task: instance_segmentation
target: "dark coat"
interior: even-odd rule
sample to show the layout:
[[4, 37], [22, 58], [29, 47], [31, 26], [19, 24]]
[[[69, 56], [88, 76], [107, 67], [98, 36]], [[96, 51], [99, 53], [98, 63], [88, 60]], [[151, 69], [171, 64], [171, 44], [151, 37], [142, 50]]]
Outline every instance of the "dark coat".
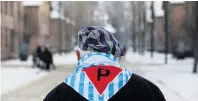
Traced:
[[41, 60], [45, 62], [46, 63], [50, 63], [51, 65], [52, 61], [52, 53], [46, 48], [44, 52], [41, 52], [39, 57], [40, 59]]
[[[111, 98], [107, 101], [166, 101], [162, 93], [158, 87], [156, 85], [149, 81], [133, 73], [130, 79], [124, 87], [120, 90]], [[52, 91], [48, 93], [44, 100], [45, 101], [87, 101], [85, 98], [78, 93], [65, 83], [64, 82], [55, 87]]]
[[52, 53], [46, 48], [45, 47], [45, 51], [42, 52], [41, 49], [41, 47], [37, 47], [37, 48], [33, 54], [33, 58], [35, 59], [37, 57], [44, 62], [47, 63], [53, 64], [53, 60]]

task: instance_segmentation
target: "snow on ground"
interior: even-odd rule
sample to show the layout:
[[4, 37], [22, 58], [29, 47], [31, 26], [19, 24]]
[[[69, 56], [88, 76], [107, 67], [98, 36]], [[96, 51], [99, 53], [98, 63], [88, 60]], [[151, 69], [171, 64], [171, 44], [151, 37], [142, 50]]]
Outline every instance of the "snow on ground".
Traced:
[[[147, 70], [150, 72], [145, 73], [144, 77], [148, 78], [149, 79], [160, 86], [160, 87], [163, 86], [167, 87], [165, 89], [169, 88], [168, 89], [173, 92], [178, 96], [183, 99], [182, 101], [197, 101], [198, 99], [198, 79], [198, 74], [192, 74], [192, 67], [189, 63], [189, 65], [182, 63], [184, 64], [180, 65], [176, 63], [177, 64], [171, 65], [173, 64], [168, 65], [156, 66], [142, 66], [141, 69], [143, 70]], [[173, 98], [171, 96], [171, 98], [167, 97], [166, 98], [170, 100], [167, 101], [174, 101], [170, 99]], [[165, 91], [163, 92], [167, 94], [167, 96], [169, 96], [167, 91], [166, 93]], [[175, 100], [177, 101], [181, 101], [182, 100]], [[156, 80], [158, 81], [153, 81]], [[164, 90], [163, 88], [162, 90]]]
[[77, 58], [75, 54], [75, 52], [71, 52], [69, 53], [55, 54], [53, 58], [54, 58], [54, 61], [55, 65], [58, 64], [56, 65], [70, 64], [77, 64]]
[[[131, 50], [129, 50], [126, 55], [126, 60], [132, 63], [140, 64], [140, 68], [144, 73], [140, 75], [146, 78], [153, 82], [161, 89], [167, 100], [168, 101], [198, 101], [198, 74], [192, 74], [192, 67], [193, 61], [190, 57], [184, 60], [176, 60], [170, 55], [168, 55], [168, 64], [164, 66], [164, 55], [159, 53], [154, 53], [154, 59], [150, 58], [150, 54], [149, 52], [145, 52], [144, 56], [142, 56], [137, 53], [134, 54]], [[40, 69], [30, 68], [25, 65], [31, 66], [32, 64], [32, 57], [30, 56], [26, 62], [22, 62], [18, 59], [14, 59], [1, 62], [1, 93], [3, 93], [8, 92], [21, 86], [25, 84], [29, 83], [42, 77], [48, 74], [48, 73], [38, 70]], [[69, 52], [71, 53], [54, 54], [53, 56], [55, 65], [59, 65], [76, 64], [77, 60], [74, 52]], [[12, 67], [16, 65], [18, 65], [18, 67]]]
[[136, 53], [135, 55], [133, 52], [128, 51], [126, 55], [126, 60], [132, 63], [139, 63], [141, 64], [140, 68], [143, 72], [144, 70], [144, 74], [140, 75], [152, 81], [153, 82], [161, 89], [167, 100], [168, 101], [198, 101], [198, 73], [196, 74], [192, 74], [192, 68], [193, 60], [192, 58], [188, 58], [184, 60], [177, 60], [171, 57], [173, 56], [169, 55], [168, 56], [168, 63], [166, 66], [164, 63], [164, 55], [159, 53], [154, 53], [154, 57], [152, 60], [150, 57], [150, 53], [146, 51], [144, 56], [142, 56]]
[[20, 87], [21, 86], [29, 83], [35, 80], [37, 80], [50, 73], [45, 72], [35, 68], [17, 67], [1, 67], [1, 93], [6, 93]]
[[[1, 61], [1, 93], [6, 93], [20, 87], [21, 86], [29, 83], [33, 81], [41, 78], [44, 76], [48, 75], [49, 73], [36, 68], [31, 68], [32, 64], [32, 56], [29, 56], [28, 60], [23, 62], [18, 59], [10, 59], [12, 60]], [[71, 53], [54, 54], [53, 57], [55, 65], [62, 65], [73, 64], [77, 64], [77, 59], [74, 52], [69, 52]]]
[[9, 60], [1, 61], [1, 65], [13, 65], [11, 66], [18, 65], [16, 66], [20, 65], [27, 66], [31, 66], [32, 64], [32, 56], [29, 56], [27, 61], [20, 61], [20, 59], [11, 59]]
[[[126, 57], [127, 60], [133, 62], [138, 62], [144, 64], [153, 64], [157, 65], [164, 64], [164, 55], [156, 52], [154, 52], [154, 56], [153, 57], [155, 58], [151, 58], [150, 53], [151, 52], [146, 52], [145, 51], [144, 56], [142, 56], [138, 53], [133, 53], [132, 51], [128, 51]], [[169, 53], [168, 56], [169, 64], [175, 63], [176, 61], [177, 60], [173, 59], [171, 55]], [[189, 61], [188, 59], [187, 61]]]

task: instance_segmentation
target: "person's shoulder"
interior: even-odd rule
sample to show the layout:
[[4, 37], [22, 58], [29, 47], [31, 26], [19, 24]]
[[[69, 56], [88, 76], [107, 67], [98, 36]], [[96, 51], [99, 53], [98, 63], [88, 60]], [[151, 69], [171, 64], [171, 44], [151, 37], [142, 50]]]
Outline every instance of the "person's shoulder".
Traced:
[[57, 86], [47, 94], [47, 95], [43, 101], [75, 101], [73, 100], [78, 101], [88, 101], [78, 93], [64, 82], [62, 83]]
[[146, 89], [149, 90], [150, 94], [151, 92], [154, 97], [156, 101], [165, 101], [165, 99], [161, 91], [158, 86], [153, 83], [145, 78], [141, 76], [134, 73], [133, 73], [129, 81], [129, 84], [130, 82], [131, 86], [140, 87], [138, 88], [143, 88], [145, 91]]
[[149, 81], [145, 78], [137, 74], [133, 73], [132, 74], [130, 80], [136, 81], [138, 82], [145, 83]]
[[44, 99], [43, 101], [55, 101], [59, 100], [60, 97], [63, 93], [64, 92], [67, 90], [68, 85], [65, 83], [63, 82], [61, 83], [51, 90]]
[[68, 87], [68, 85], [64, 82], [60, 83], [57, 87], [59, 89], [63, 88], [63, 89]]
[[145, 85], [157, 87], [156, 85], [147, 79], [137, 74], [133, 73], [132, 74], [132, 75], [129, 81], [130, 82], [132, 82], [140, 84], [144, 84]]
[[150, 88], [150, 86], [159, 88], [156, 86], [156, 85], [147, 79], [137, 74], [134, 73], [133, 72], [129, 81], [129, 83], [137, 86], [145, 86]]

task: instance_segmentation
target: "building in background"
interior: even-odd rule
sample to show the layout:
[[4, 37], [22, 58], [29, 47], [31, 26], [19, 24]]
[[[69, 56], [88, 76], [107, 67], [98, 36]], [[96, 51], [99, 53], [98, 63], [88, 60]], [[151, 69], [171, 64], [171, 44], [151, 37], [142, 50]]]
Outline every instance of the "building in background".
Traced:
[[[182, 49], [184, 51], [186, 50], [183, 48], [191, 48], [188, 46], [190, 46], [188, 41], [190, 41], [184, 28], [183, 26], [182, 28], [182, 23], [183, 23], [185, 19], [184, 20], [185, 16], [185, 2], [170, 2], [168, 6], [169, 6], [169, 14], [168, 18], [169, 24], [169, 35], [170, 45], [171, 45], [170, 47], [172, 52], [175, 53], [173, 52], [180, 51]], [[185, 44], [184, 46], [181, 44]]]
[[[179, 44], [181, 43], [185, 43], [186, 45], [184, 46], [187, 46], [182, 48], [190, 48], [190, 40], [187, 35], [186, 31], [182, 25], [185, 19], [184, 18], [186, 13], [185, 12], [185, 8], [184, 6], [185, 2], [176, 2], [172, 1], [168, 3], [168, 23], [169, 23], [168, 27], [169, 37], [168, 35], [169, 47], [169, 52], [175, 53], [174, 52], [181, 46], [183, 46]], [[154, 36], [154, 50], [157, 51], [163, 52], [165, 51], [164, 44], [165, 40], [164, 25], [164, 13], [163, 8], [164, 2], [159, 1], [161, 2], [161, 6], [157, 6], [159, 5], [158, 3], [160, 2], [155, 2], [154, 4], [155, 12]], [[145, 46], [150, 46], [150, 33], [148, 34], [147, 32], [146, 44], [148, 44]]]
[[154, 43], [155, 41], [154, 47], [155, 45], [155, 50], [159, 52], [164, 52], [165, 51], [164, 44], [165, 40], [164, 35], [164, 16], [156, 16], [155, 18], [155, 22], [154, 27], [155, 25], [154, 30], [154, 41], [155, 39]]
[[71, 36], [69, 35], [73, 34], [75, 34], [71, 32], [71, 28], [68, 27], [73, 27], [69, 25], [71, 24], [65, 20], [57, 18], [51, 18], [50, 21], [50, 36], [48, 42], [47, 42], [50, 46], [53, 52], [67, 52], [67, 49], [68, 51], [70, 47], [71, 49], [71, 45], [69, 44], [73, 43], [71, 41]]
[[0, 16], [1, 22], [1, 60], [5, 59], [18, 57], [20, 43], [23, 41], [24, 37], [24, 9], [22, 3], [23, 2], [15, 1], [1, 1], [1, 18]]
[[33, 3], [28, 1], [24, 1], [26, 2], [23, 2], [25, 11], [25, 22], [24, 20], [25, 28], [25, 35], [28, 36], [29, 44], [29, 53], [31, 54], [36, 47], [40, 44], [41, 45], [46, 45], [48, 40], [49, 40], [50, 35], [49, 31], [50, 23], [50, 19], [51, 5], [49, 1], [37, 2]]
[[72, 12], [71, 11], [75, 12], [75, 7], [74, 2], [70, 2], [69, 5], [67, 0], [67, 2], [59, 1], [53, 1], [52, 3], [51, 1], [52, 8], [50, 20], [50, 37], [48, 42], [47, 42], [51, 47], [53, 52], [65, 52], [72, 51], [74, 46], [75, 30], [75, 21], [71, 19], [75, 19], [75, 16], [74, 16], [76, 13], [69, 13], [69, 11]]
[[189, 42], [190, 40], [189, 44], [190, 42], [189, 46], [191, 43], [192, 48], [191, 48], [192, 50], [188, 52], [190, 56], [190, 52], [192, 57], [194, 54], [194, 57], [198, 58], [198, 46], [197, 48], [198, 40], [197, 42], [198, 36], [198, 28], [197, 30], [198, 24], [197, 22], [198, 18], [198, 14], [197, 10], [198, 6], [198, 2], [188, 1], [186, 1], [185, 4], [185, 17], [184, 21], [182, 25], [185, 30], [187, 35], [190, 39]]
[[58, 29], [60, 29], [59, 25], [61, 24], [62, 26], [64, 21], [62, 21], [59, 19], [51, 18], [50, 21], [50, 37], [48, 41], [48, 42], [50, 45], [52, 52], [60, 52], [61, 48], [60, 43], [60, 39], [61, 37], [60, 36], [61, 30]]

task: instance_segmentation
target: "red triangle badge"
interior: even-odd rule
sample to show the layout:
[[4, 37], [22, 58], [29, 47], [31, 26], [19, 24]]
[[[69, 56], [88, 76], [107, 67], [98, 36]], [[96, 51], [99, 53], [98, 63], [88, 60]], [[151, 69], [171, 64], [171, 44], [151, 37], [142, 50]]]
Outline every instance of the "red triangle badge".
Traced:
[[100, 95], [101, 95], [109, 83], [123, 70], [117, 67], [111, 66], [95, 66], [93, 67], [87, 68], [82, 71], [85, 71], [86, 74], [92, 83], [98, 91]]

